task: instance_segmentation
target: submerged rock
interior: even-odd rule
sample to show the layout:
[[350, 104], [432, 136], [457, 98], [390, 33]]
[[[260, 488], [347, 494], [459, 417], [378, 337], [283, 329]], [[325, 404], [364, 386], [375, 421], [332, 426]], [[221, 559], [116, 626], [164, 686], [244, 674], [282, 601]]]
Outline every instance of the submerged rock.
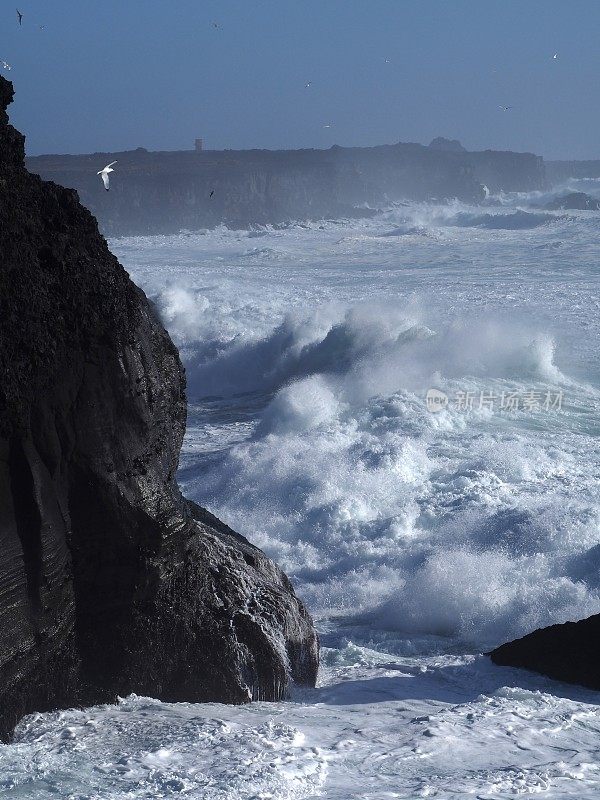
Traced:
[[185, 377], [178, 354], [147, 299], [110, 252], [91, 214], [80, 205], [76, 193], [28, 173], [24, 166], [24, 138], [9, 125], [5, 109], [12, 99], [12, 85], [0, 76], [0, 656], [0, 736], [7, 737], [21, 715], [38, 710], [108, 701], [132, 691], [166, 700], [245, 702], [253, 698], [273, 700], [283, 697], [291, 681], [315, 684], [319, 646], [311, 621], [284, 574], [263, 553], [203, 509], [182, 498], [175, 477], [186, 421]]
[[600, 689], [600, 614], [577, 622], [568, 622], [537, 630], [520, 639], [502, 645], [490, 653], [492, 661], [499, 665], [523, 668], [537, 672], [558, 680], [581, 685], [594, 689]]
[[600, 202], [584, 192], [572, 192], [555, 198], [543, 207], [548, 210], [598, 210], [600, 207]]

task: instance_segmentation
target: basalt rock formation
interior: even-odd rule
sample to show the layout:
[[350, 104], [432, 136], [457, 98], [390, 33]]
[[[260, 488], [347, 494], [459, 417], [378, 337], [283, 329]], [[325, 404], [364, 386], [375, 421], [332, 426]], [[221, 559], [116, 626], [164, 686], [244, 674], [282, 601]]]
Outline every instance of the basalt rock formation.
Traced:
[[[178, 232], [182, 229], [197, 230], [224, 224], [234, 228], [328, 218], [369, 216], [393, 202], [457, 199], [474, 204], [485, 198], [484, 183], [490, 191], [526, 191], [545, 188], [544, 161], [533, 154], [490, 151], [474, 152], [430, 146], [408, 143], [361, 148], [332, 147], [328, 150], [250, 151], [209, 151], [149, 152], [141, 148], [129, 152], [29, 157], [27, 167], [43, 178], [77, 189], [84, 205], [97, 217], [102, 232], [112, 236]], [[111, 177], [110, 192], [106, 192], [96, 172], [115, 159], [118, 163]]]
[[502, 645], [490, 653], [492, 661], [499, 665], [517, 667], [541, 673], [554, 679], [598, 690], [600, 686], [600, 615], [596, 615], [580, 621], [559, 624], [536, 630], [522, 638]]
[[33, 711], [106, 701], [133, 692], [168, 700], [245, 702], [253, 698], [281, 699], [291, 681], [315, 683], [319, 646], [310, 618], [283, 573], [264, 554], [203, 509], [182, 498], [175, 477], [186, 420], [185, 377], [176, 349], [144, 296], [110, 252], [91, 213], [81, 206], [75, 192], [30, 174], [24, 167], [24, 138], [9, 125], [5, 110], [13, 95], [12, 85], [0, 76], [0, 735], [5, 739], [21, 716]]

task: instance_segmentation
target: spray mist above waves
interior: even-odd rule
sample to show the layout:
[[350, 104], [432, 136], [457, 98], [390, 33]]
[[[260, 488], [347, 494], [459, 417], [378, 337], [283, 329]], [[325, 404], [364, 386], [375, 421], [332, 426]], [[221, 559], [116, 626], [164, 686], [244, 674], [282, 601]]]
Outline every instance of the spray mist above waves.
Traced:
[[[488, 646], [538, 626], [600, 611], [598, 564], [598, 454], [593, 442], [597, 391], [556, 365], [556, 341], [564, 349], [563, 332], [512, 308], [522, 280], [518, 263], [508, 284], [505, 263], [501, 288], [493, 286], [487, 268], [452, 279], [448, 268], [445, 298], [431, 285], [420, 286], [422, 267], [403, 301], [379, 298], [363, 303], [364, 286], [386, 282], [382, 294], [389, 295], [389, 271], [381, 268], [381, 260], [399, 252], [392, 239], [375, 239], [390, 228], [387, 216], [376, 223], [346, 224], [342, 238], [335, 238], [337, 263], [333, 291], [326, 286], [332, 275], [331, 238], [315, 253], [316, 227], [290, 232], [264, 231], [262, 252], [239, 275], [245, 291], [234, 281], [224, 287], [238, 252], [249, 253], [243, 236], [223, 231], [202, 237], [202, 245], [232, 248], [218, 286], [204, 275], [195, 284], [186, 268], [155, 292], [157, 306], [184, 355], [192, 404], [181, 478], [184, 489], [280, 561], [315, 615], [413, 636], [440, 635]], [[406, 223], [425, 227], [430, 235], [411, 237], [411, 260], [428, 262], [442, 239], [488, 257], [491, 244], [527, 237], [527, 257], [545, 259], [544, 246], [578, 225], [563, 215], [530, 230], [510, 223], [511, 210], [498, 209], [510, 222], [484, 226], [475, 239], [453, 222], [457, 214], [471, 214], [477, 228], [477, 210], [418, 206]], [[423, 399], [430, 386], [448, 392], [563, 391], [566, 406], [559, 411], [493, 413], [488, 410], [428, 412]], [[328, 273], [313, 273], [309, 281], [317, 301], [293, 306], [293, 292], [309, 295], [303, 282], [307, 263], [312, 267], [322, 258]], [[289, 254], [284, 247], [293, 237], [298, 268], [291, 287], [273, 277], [287, 274]], [[535, 302], [552, 305], [536, 285]], [[393, 276], [401, 290], [410, 273]], [[481, 308], [480, 279], [489, 294]], [[444, 228], [426, 219], [451, 218]], [[350, 273], [344, 293], [334, 289]]]
[[[208, 393], [257, 391], [271, 395], [249, 440], [233, 448], [216, 469], [189, 481], [195, 493], [277, 558], [314, 610], [411, 633], [452, 635], [492, 642], [556, 619], [600, 610], [595, 588], [577, 580], [590, 569], [588, 550], [597, 542], [598, 517], [586, 495], [572, 501], [573, 483], [563, 483], [565, 469], [573, 475], [577, 454], [570, 448], [558, 461], [550, 451], [553, 429], [562, 424], [555, 414], [535, 421], [542, 428], [533, 442], [528, 431], [528, 414], [509, 420], [481, 412], [468, 420], [459, 413], [429, 414], [422, 400], [428, 385], [477, 391], [504, 387], [541, 388], [571, 385], [552, 363], [553, 343], [526, 330], [514, 331], [510, 340], [498, 336], [499, 327], [481, 322], [476, 334], [455, 324], [441, 334], [390, 309], [349, 310], [340, 321], [286, 319], [269, 337], [229, 347], [201, 365], [188, 363], [191, 396], [202, 386]], [[582, 554], [564, 571], [564, 550]], [[548, 482], [557, 484], [550, 497], [544, 492]]]

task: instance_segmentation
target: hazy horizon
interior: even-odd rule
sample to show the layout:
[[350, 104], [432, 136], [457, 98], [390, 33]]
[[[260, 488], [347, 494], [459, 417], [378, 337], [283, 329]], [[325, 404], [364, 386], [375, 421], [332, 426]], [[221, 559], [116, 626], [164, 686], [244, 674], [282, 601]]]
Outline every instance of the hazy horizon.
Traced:
[[15, 84], [16, 96], [10, 120], [27, 135], [27, 154], [109, 152], [145, 147], [150, 150], [190, 150], [196, 137], [203, 137], [207, 149], [284, 149], [365, 146], [402, 141], [427, 143], [436, 136], [457, 137], [468, 150], [497, 149], [534, 152], [548, 159], [600, 159], [596, 133], [600, 112], [595, 101], [595, 83], [600, 60], [595, 40], [600, 18], [600, 5], [584, 1], [568, 4], [533, 0], [525, 5], [512, 1], [481, 3], [465, 0], [450, 5], [434, 0], [366, 3], [359, 0], [319, 2], [208, 0], [201, 5], [182, 0], [175, 13], [165, 4], [131, 2], [126, 8], [110, 0], [100, 6], [58, 0], [51, 12], [38, 0], [22, 5], [23, 25], [19, 27], [14, 9], [5, 8], [0, 54], [13, 68], [2, 73]]

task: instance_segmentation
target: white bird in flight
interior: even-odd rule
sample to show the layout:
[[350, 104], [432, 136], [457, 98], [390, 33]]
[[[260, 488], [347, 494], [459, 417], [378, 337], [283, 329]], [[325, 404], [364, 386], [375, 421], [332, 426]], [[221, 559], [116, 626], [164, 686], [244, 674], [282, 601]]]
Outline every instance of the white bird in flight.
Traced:
[[109, 190], [109, 173], [113, 172], [112, 165], [116, 164], [118, 161], [113, 161], [102, 169], [102, 170], [97, 172], [97, 175], [101, 175], [104, 186], [107, 191]]
[[553, 56], [553, 60], [557, 60], [558, 58], [558, 53], [555, 53]]
[[0, 60], [0, 65], [5, 69], [10, 71], [12, 67], [11, 66], [10, 64], [3, 60]]
[[506, 106], [500, 105], [499, 108], [500, 110], [507, 111], [512, 109], [512, 106]]

